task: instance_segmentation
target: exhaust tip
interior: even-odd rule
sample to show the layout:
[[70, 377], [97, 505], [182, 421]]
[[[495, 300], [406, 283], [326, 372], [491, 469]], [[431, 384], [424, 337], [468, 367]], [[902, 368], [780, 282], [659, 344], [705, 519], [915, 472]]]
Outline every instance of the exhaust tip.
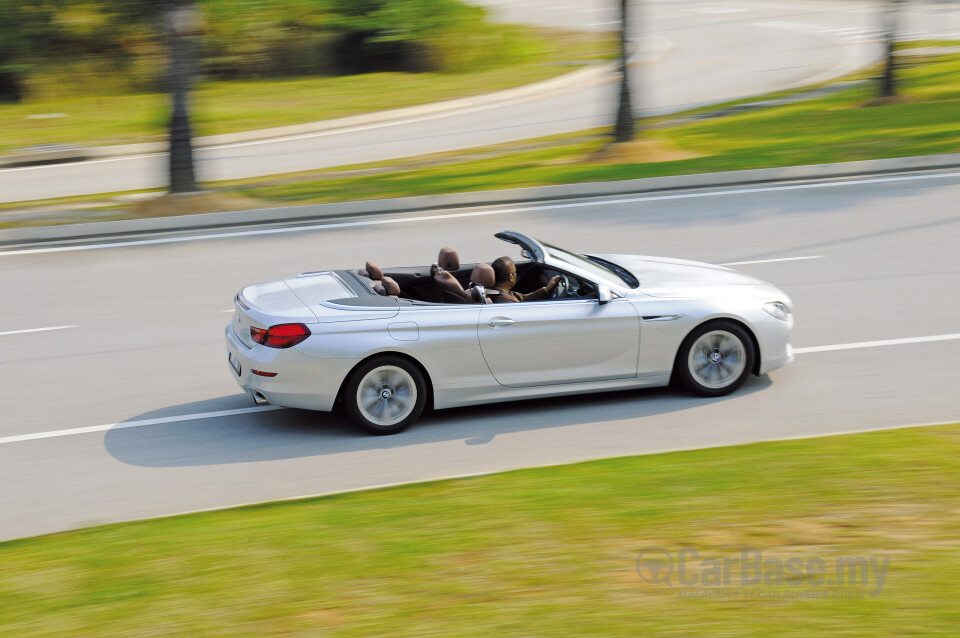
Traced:
[[259, 406], [270, 405], [269, 401], [259, 392], [251, 392], [251, 397], [253, 398], [255, 405]]

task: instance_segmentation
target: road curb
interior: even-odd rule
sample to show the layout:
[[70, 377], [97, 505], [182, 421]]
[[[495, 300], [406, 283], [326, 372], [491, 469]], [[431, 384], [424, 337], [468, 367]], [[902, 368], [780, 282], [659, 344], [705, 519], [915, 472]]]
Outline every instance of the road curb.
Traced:
[[960, 153], [950, 154], [748, 170], [550, 186], [348, 202], [189, 215], [0, 230], [0, 246], [73, 241], [147, 234], [219, 229], [242, 226], [283, 225], [298, 223], [317, 223], [327, 220], [354, 216], [423, 211], [442, 208], [471, 207], [616, 195], [777, 182], [806, 181], [960, 167]]

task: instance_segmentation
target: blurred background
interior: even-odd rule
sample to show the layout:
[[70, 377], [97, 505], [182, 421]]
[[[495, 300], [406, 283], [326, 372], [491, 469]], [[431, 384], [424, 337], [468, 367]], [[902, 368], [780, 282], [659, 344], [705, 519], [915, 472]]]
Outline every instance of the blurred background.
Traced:
[[[60, 105], [69, 112], [60, 117], [83, 116], [85, 108], [100, 107], [105, 117], [126, 115], [114, 111], [113, 101], [132, 106], [123, 96], [139, 96], [143, 101], [134, 107], [136, 115], [82, 134], [63, 123], [20, 121], [16, 127], [7, 126], [0, 150], [36, 142], [82, 140], [109, 143], [162, 135], [167, 115], [164, 102], [153, 97], [169, 90], [165, 13], [190, 11], [186, 28], [192, 36], [192, 67], [197, 87], [221, 100], [252, 94], [276, 100], [285, 86], [296, 110], [299, 91], [311, 88], [301, 80], [383, 72], [454, 74], [480, 71], [542, 58], [548, 43], [531, 30], [489, 22], [485, 9], [455, 0], [307, 0], [163, 2], [112, 0], [102, 2], [3, 0], [0, 11], [0, 103], [27, 107], [7, 113], [29, 117], [28, 110]], [[216, 119], [226, 121], [223, 127], [206, 125], [211, 119], [198, 112], [201, 131], [216, 132], [246, 125], [268, 126], [270, 120], [255, 118], [251, 112], [218, 112]], [[365, 107], [371, 109], [404, 102], [384, 91], [374, 93], [368, 88]], [[331, 84], [328, 101], [343, 101], [337, 90], [343, 84]], [[301, 110], [278, 123], [311, 116]], [[257, 81], [288, 79], [287, 85]], [[322, 115], [330, 104], [315, 104]], [[398, 89], [395, 78], [389, 88]]]
[[[435, 154], [536, 140], [507, 150], [529, 151], [559, 144], [551, 136], [570, 135], [567, 153], [553, 156], [556, 164], [615, 165], [589, 174], [560, 170], [512, 176], [507, 168], [530, 167], [529, 158], [496, 148], [503, 187], [795, 164], [811, 160], [799, 152], [775, 152], [753, 163], [718, 153], [713, 140], [740, 141], [740, 130], [703, 132], [662, 118], [724, 104], [740, 109], [746, 99], [768, 107], [791, 91], [799, 101], [823, 96], [795, 94], [812, 89], [843, 93], [854, 106], [892, 106], [869, 116], [917, 119], [921, 105], [906, 113], [901, 105], [870, 102], [871, 96], [892, 100], [917, 78], [897, 81], [895, 58], [903, 68], [950, 53], [960, 39], [958, 3], [947, 0], [806, 0], [788, 3], [739, 0], [569, 1], [437, 0], [172, 0], [152, 1], [0, 0], [0, 203], [7, 212], [0, 225], [28, 223], [34, 212], [9, 210], [13, 204], [76, 196], [67, 208], [104, 218], [132, 204], [96, 195], [125, 193], [139, 202], [151, 192], [229, 191], [230, 202], [210, 200], [190, 212], [325, 201], [443, 192], [488, 189], [499, 185], [476, 178], [494, 167], [462, 166], [463, 180], [382, 190], [372, 183], [331, 184], [343, 174], [323, 174], [297, 189], [271, 189], [261, 177], [347, 167], [371, 172], [373, 163], [390, 160], [397, 172], [436, 162]], [[938, 145], [927, 135], [877, 146], [846, 135], [812, 144], [827, 162], [941, 152], [956, 139], [953, 130], [947, 143]], [[617, 143], [634, 140], [634, 119], [643, 117], [643, 144], [616, 152], [601, 153], [613, 134]], [[937, 72], [938, 100], [955, 99], [959, 87], [942, 79], [957, 56]], [[113, 165], [54, 166], [110, 158]], [[751, 134], [784, 126], [752, 122]], [[835, 129], [826, 121], [810, 134]], [[44, 166], [27, 175], [16, 168]], [[171, 214], [162, 206], [145, 214]], [[781, 134], [779, 143], [797, 138]]]
[[[956, 421], [957, 302], [960, 116], [960, 1], [867, 0], [0, 0], [0, 387], [5, 390], [0, 432], [0, 635], [560, 635], [957, 635], [956, 576], [960, 574], [960, 425], [801, 440], [811, 436]], [[316, 270], [430, 263], [441, 245], [456, 246], [465, 261], [490, 261], [504, 250], [493, 235], [507, 226], [581, 252], [662, 255], [730, 266], [783, 288], [797, 304], [796, 363], [751, 381], [734, 397], [701, 402], [668, 389], [580, 396], [438, 412], [397, 437], [362, 437], [337, 415], [253, 408], [226, 367], [222, 335], [237, 289]], [[725, 560], [752, 546], [777, 559], [880, 558], [892, 567], [881, 596], [862, 600], [684, 601], [672, 589], [645, 586], [636, 561], [648, 547], [693, 548]], [[482, 476], [278, 505], [170, 517], [181, 512], [466, 475]], [[243, 209], [228, 222], [154, 218]], [[894, 167], [848, 169], [824, 164], [893, 158]], [[678, 175], [699, 176], [641, 187], [615, 181]], [[728, 171], [796, 166], [771, 178]], [[814, 594], [866, 590], [809, 584]], [[459, 198], [393, 200], [454, 192]], [[556, 190], [500, 191], [553, 185]]]

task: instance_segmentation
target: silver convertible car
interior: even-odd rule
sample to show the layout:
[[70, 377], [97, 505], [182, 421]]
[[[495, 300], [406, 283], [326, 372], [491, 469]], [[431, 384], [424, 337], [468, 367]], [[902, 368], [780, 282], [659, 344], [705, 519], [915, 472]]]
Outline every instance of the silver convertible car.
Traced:
[[244, 287], [235, 297], [236, 310], [225, 332], [230, 370], [237, 383], [259, 403], [329, 412], [339, 403], [356, 425], [373, 434], [395, 434], [412, 424], [429, 404], [438, 409], [540, 397], [678, 384], [698, 395], [713, 397], [733, 392], [751, 374], [760, 375], [793, 361], [789, 337], [793, 323], [791, 302], [781, 289], [728, 268], [685, 260], [627, 255], [580, 255], [508, 230], [495, 237], [519, 246], [523, 258], [516, 259], [512, 290], [535, 299], [502, 304], [505, 287], [488, 264], [460, 264], [456, 252], [445, 248], [432, 266], [381, 269], [368, 261], [365, 268], [304, 273], [288, 279]]

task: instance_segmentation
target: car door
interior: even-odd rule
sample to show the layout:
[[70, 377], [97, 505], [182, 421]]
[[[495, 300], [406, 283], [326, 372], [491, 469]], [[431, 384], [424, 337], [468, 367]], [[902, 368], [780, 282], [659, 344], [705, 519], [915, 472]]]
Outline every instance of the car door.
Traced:
[[566, 299], [562, 300], [491, 304], [481, 307], [478, 329], [481, 352], [491, 372], [501, 385], [513, 387], [535, 386], [636, 377], [640, 334], [640, 318], [633, 305], [625, 299], [615, 299], [603, 305], [594, 299]]

